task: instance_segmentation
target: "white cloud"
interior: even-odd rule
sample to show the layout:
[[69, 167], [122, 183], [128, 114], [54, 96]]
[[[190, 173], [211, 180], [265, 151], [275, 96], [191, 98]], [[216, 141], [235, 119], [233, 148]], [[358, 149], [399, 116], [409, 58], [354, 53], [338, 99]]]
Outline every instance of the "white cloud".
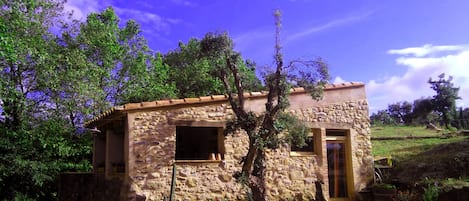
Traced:
[[441, 46], [424, 45], [420, 47], [414, 47], [391, 50], [388, 51], [389, 54], [397, 54], [401, 56], [396, 59], [396, 64], [406, 66], [407, 70], [404, 74], [378, 80], [372, 80], [367, 83], [367, 91], [370, 104], [370, 110], [374, 112], [380, 109], [385, 109], [389, 103], [407, 100], [412, 101], [421, 97], [433, 96], [435, 93], [427, 82], [429, 78], [437, 79], [437, 76], [442, 73], [453, 76], [453, 82], [455, 86], [460, 87], [459, 95], [462, 99], [457, 102], [458, 106], [469, 107], [469, 47], [463, 45]]
[[102, 5], [106, 5], [110, 2], [105, 1], [85, 0], [73, 0], [71, 1], [67, 1], [64, 5], [64, 10], [67, 12], [73, 12], [73, 18], [77, 19], [81, 21], [86, 19], [87, 15], [92, 12], [98, 12], [105, 7]]
[[[112, 6], [120, 19], [134, 19], [140, 24], [148, 30], [142, 30], [143, 32], [155, 34], [169, 34], [171, 29], [171, 25], [178, 24], [182, 22], [182, 20], [173, 18], [166, 18], [154, 13], [141, 10], [134, 9], [122, 8], [114, 6], [111, 0], [98, 1], [92, 0], [75, 0], [71, 1], [67, 1], [64, 6], [64, 9], [69, 12], [73, 12], [73, 18], [84, 21], [89, 13], [96, 12], [100, 12], [107, 7]], [[186, 6], [187, 2], [185, 1], [175, 1], [175, 2]]]
[[344, 79], [339, 76], [338, 76], [334, 78], [333, 83], [334, 84], [338, 84], [347, 82], [344, 80]]
[[374, 13], [374, 11], [370, 11], [359, 15], [354, 15], [334, 20], [333, 20], [321, 25], [311, 27], [291, 35], [286, 39], [286, 42], [298, 39], [306, 36], [332, 28], [352, 23], [366, 18]]
[[467, 49], [463, 46], [455, 45], [438, 46], [434, 46], [430, 44], [425, 44], [424, 46], [420, 47], [413, 47], [401, 49], [392, 49], [388, 51], [389, 54], [408, 55], [413, 55], [416, 57], [421, 57], [426, 56], [430, 54], [439, 52], [456, 51]]
[[177, 5], [190, 6], [195, 6], [196, 4], [190, 1], [182, 0], [172, 0], [170, 1]]

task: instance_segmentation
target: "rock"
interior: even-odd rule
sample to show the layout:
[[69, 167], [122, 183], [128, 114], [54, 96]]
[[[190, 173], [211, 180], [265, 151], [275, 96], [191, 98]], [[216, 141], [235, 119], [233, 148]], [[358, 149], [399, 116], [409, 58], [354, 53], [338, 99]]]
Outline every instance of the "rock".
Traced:
[[289, 176], [291, 180], [298, 180], [303, 178], [303, 172], [299, 171], [294, 171], [296, 170], [290, 172]]
[[434, 130], [439, 131], [441, 131], [441, 129], [437, 127], [437, 126], [432, 123], [428, 123], [426, 126], [426, 129]]
[[197, 183], [195, 179], [191, 178], [190, 178], [186, 180], [186, 185], [189, 187], [196, 187], [197, 185]]
[[220, 174], [218, 178], [222, 181], [225, 182], [230, 182], [232, 178], [232, 176], [227, 174], [222, 174], [221, 176]]

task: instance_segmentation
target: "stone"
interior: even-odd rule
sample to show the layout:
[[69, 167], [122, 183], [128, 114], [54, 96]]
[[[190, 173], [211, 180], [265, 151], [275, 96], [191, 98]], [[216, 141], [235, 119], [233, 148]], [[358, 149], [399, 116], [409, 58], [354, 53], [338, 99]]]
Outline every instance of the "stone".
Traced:
[[218, 178], [222, 181], [225, 182], [230, 182], [232, 180], [232, 176], [227, 174], [221, 174], [221, 176], [220, 174]]
[[196, 187], [197, 185], [197, 181], [195, 180], [196, 179], [190, 178], [186, 180], [186, 185], [189, 187]]

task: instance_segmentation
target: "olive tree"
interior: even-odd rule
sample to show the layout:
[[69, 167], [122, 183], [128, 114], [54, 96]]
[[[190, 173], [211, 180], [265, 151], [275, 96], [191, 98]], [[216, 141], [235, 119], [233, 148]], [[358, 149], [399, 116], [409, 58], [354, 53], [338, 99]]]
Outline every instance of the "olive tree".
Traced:
[[[304, 126], [296, 120], [285, 115], [284, 110], [288, 107], [289, 101], [288, 97], [291, 86], [300, 86], [309, 91], [314, 99], [321, 98], [323, 88], [329, 78], [327, 66], [321, 59], [309, 60], [296, 60], [285, 64], [282, 56], [279, 36], [281, 24], [281, 15], [279, 11], [275, 11], [275, 23], [276, 27], [275, 38], [275, 66], [272, 72], [265, 75], [264, 80], [267, 89], [267, 93], [264, 112], [260, 114], [256, 114], [245, 107], [246, 100], [244, 95], [246, 75], [241, 71], [239, 62], [241, 55], [237, 52], [233, 51], [233, 43], [226, 33], [222, 34], [216, 34], [210, 33], [205, 36], [201, 42], [202, 52], [212, 59], [216, 66], [218, 74], [217, 75], [222, 82], [225, 89], [235, 117], [228, 122], [225, 133], [228, 134], [238, 131], [243, 131], [247, 136], [249, 140], [248, 150], [241, 162], [243, 168], [234, 175], [238, 182], [247, 185], [250, 189], [254, 200], [266, 200], [266, 189], [264, 180], [266, 168], [265, 164], [266, 152], [267, 149], [276, 149], [282, 140], [279, 134], [287, 129], [291, 136], [304, 136], [305, 129], [296, 129], [293, 127]], [[292, 131], [299, 131], [299, 134], [291, 135]]]

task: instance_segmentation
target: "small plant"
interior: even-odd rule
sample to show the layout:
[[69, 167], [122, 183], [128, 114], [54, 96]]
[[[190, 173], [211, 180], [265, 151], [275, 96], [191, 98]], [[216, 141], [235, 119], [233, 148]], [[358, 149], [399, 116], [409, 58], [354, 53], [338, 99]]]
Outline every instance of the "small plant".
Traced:
[[428, 184], [427, 188], [424, 187], [423, 201], [436, 201], [438, 199], [439, 191], [438, 187], [434, 184]]
[[398, 191], [397, 195], [392, 199], [395, 201], [417, 201], [418, 199], [418, 198], [417, 194], [414, 193], [410, 191]]

